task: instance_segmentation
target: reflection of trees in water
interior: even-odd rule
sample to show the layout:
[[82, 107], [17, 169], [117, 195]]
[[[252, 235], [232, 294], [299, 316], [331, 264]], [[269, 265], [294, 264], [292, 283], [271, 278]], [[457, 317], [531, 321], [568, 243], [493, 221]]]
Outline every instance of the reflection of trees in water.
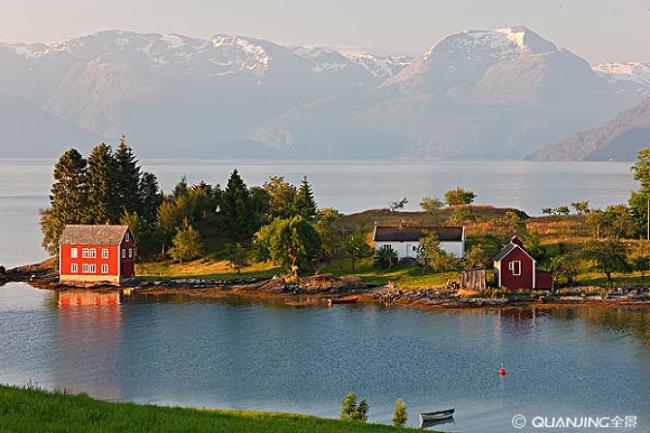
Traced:
[[631, 333], [641, 338], [650, 346], [650, 309], [642, 307], [582, 307], [574, 308], [558, 307], [547, 310], [557, 319], [572, 320], [579, 319], [591, 324], [595, 325], [619, 332]]

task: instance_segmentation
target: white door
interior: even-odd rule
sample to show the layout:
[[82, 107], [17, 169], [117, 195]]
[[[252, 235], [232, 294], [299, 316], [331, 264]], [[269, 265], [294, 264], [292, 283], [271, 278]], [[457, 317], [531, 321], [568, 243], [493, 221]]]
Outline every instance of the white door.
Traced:
[[414, 245], [406, 243], [406, 249], [405, 258], [412, 258], [413, 256], [412, 252], [413, 248], [413, 246]]

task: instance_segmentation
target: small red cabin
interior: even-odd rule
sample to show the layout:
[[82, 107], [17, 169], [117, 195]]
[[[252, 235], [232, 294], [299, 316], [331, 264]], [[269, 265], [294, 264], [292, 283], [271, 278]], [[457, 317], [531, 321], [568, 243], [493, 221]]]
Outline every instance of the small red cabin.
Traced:
[[518, 237], [513, 237], [509, 243], [505, 245], [499, 253], [494, 259], [494, 274], [497, 287], [511, 289], [511, 290], [526, 289], [552, 290], [554, 287], [554, 283], [552, 275], [545, 271], [536, 269], [536, 261], [528, 252], [525, 248], [524, 244]]
[[135, 277], [136, 242], [128, 226], [120, 225], [66, 225], [59, 242], [59, 267], [60, 283], [71, 285], [104, 284], [120, 285], [129, 279]]

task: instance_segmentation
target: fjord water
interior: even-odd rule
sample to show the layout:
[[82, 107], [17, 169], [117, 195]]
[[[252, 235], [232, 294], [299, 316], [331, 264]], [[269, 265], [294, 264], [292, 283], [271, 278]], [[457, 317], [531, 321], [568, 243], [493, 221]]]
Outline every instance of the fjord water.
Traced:
[[[625, 202], [635, 183], [629, 169], [630, 163], [592, 162], [455, 161], [278, 161], [143, 160], [143, 168], [158, 175], [162, 189], [169, 191], [184, 174], [190, 183], [202, 180], [211, 183], [225, 185], [230, 172], [237, 167], [248, 185], [262, 184], [272, 175], [284, 176], [292, 182], [298, 183], [305, 174], [312, 183], [318, 204], [322, 207], [334, 207], [346, 213], [375, 208], [386, 208], [389, 202], [406, 197], [409, 201], [407, 209], [415, 210], [423, 196], [441, 196], [447, 190], [456, 186], [468, 187], [477, 193], [477, 203], [520, 208], [532, 215], [538, 215], [542, 208], [569, 204], [577, 200], [589, 200], [591, 205], [596, 207]], [[40, 247], [40, 233], [38, 225], [38, 209], [46, 206], [54, 160], [0, 160], [0, 265], [13, 266], [36, 261], [47, 257]]]
[[[560, 308], [429, 312], [410, 309], [367, 306], [324, 308], [293, 308], [242, 303], [196, 303], [174, 300], [147, 303], [124, 299], [120, 305], [71, 306], [57, 300], [57, 293], [14, 283], [0, 289], [0, 382], [20, 385], [30, 382], [48, 388], [84, 392], [99, 398], [171, 405], [301, 412], [336, 418], [342, 396], [352, 390], [369, 399], [371, 421], [389, 423], [395, 398], [403, 398], [409, 406], [410, 424], [416, 424], [418, 412], [456, 407], [456, 423], [440, 430], [485, 433], [513, 432], [511, 420], [514, 415], [535, 416], [638, 416], [636, 432], [650, 432], [650, 309], [621, 308]], [[496, 371], [503, 362], [509, 374], [501, 379]]]

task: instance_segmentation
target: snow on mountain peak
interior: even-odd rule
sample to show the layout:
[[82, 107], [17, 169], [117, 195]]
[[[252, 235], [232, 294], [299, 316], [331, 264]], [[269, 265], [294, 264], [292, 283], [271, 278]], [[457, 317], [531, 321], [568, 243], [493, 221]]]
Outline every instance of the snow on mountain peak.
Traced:
[[605, 79], [620, 91], [624, 91], [629, 90], [646, 95], [650, 95], [650, 63], [630, 62], [632, 63], [607, 63], [598, 65], [593, 67], [594, 72]]
[[423, 56], [425, 60], [440, 52], [451, 54], [463, 54], [467, 60], [479, 60], [489, 58], [500, 59], [515, 58], [524, 53], [539, 53], [554, 52], [558, 50], [556, 46], [523, 26], [513, 26], [492, 30], [468, 30], [450, 35], [429, 49]]

